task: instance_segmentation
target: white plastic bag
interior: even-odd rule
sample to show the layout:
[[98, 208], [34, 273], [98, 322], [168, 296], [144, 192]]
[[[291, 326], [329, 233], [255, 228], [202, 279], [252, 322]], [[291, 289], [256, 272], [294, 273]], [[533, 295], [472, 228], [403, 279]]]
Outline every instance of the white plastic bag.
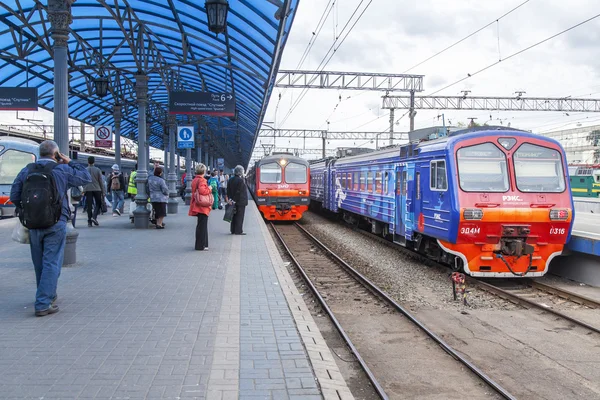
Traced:
[[25, 244], [29, 244], [30, 242], [30, 236], [29, 229], [23, 226], [21, 222], [17, 216], [15, 226], [13, 230], [12, 236], [12, 240], [18, 243]]

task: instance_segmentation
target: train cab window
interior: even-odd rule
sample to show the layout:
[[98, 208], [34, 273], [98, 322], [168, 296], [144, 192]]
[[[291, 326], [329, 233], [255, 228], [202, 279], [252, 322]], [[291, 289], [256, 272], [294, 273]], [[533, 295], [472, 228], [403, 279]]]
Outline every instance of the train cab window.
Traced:
[[372, 172], [368, 172], [367, 177], [367, 191], [369, 192], [373, 192], [373, 174]]
[[364, 172], [361, 172], [360, 175], [360, 190], [362, 191], [366, 190], [366, 177]]
[[281, 166], [277, 163], [274, 162], [270, 163], [266, 163], [260, 166], [260, 179], [261, 183], [281, 183], [282, 177], [282, 171]]
[[381, 194], [383, 189], [382, 176], [381, 172], [376, 172], [375, 179], [375, 193], [380, 194]]
[[285, 168], [285, 177], [286, 183], [290, 183], [299, 184], [307, 182], [307, 167], [304, 165], [292, 162], [290, 162]]
[[461, 148], [457, 152], [457, 162], [460, 188], [466, 192], [506, 192], [509, 188], [509, 182], [506, 155], [495, 144], [489, 142]]
[[430, 190], [437, 191], [443, 191], [447, 190], [447, 185], [446, 166], [444, 160], [440, 160], [436, 161], [430, 161]]
[[556, 193], [565, 191], [565, 184], [561, 154], [557, 150], [537, 145], [526, 143], [519, 147], [513, 156], [515, 171], [516, 185], [520, 192], [533, 192]]
[[11, 185], [21, 170], [28, 164], [36, 161], [36, 157], [32, 153], [9, 149], [0, 155], [0, 184], [7, 185]]

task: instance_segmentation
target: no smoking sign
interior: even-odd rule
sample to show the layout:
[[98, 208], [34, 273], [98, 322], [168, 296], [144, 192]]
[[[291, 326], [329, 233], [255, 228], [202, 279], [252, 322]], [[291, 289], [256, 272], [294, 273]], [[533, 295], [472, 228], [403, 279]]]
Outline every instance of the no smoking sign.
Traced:
[[112, 134], [112, 128], [108, 126], [97, 126], [95, 129], [95, 146], [98, 147], [111, 148], [113, 139]]

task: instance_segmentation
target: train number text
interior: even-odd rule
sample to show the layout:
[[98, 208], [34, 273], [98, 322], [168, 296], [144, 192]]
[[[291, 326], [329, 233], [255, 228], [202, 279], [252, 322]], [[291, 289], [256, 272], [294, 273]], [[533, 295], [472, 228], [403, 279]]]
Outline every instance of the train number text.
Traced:
[[566, 229], [564, 228], [550, 228], [550, 234], [553, 235], [563, 235], [566, 233]]
[[460, 230], [460, 234], [467, 235], [475, 235], [480, 234], [480, 227], [462, 227]]

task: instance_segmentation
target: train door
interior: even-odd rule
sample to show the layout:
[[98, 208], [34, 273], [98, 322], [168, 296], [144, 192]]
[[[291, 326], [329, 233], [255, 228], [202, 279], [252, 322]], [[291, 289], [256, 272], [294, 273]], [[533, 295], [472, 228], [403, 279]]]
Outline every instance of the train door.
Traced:
[[396, 166], [395, 175], [395, 227], [394, 236], [400, 244], [405, 242], [405, 230], [406, 222], [405, 224], [406, 212], [406, 195], [407, 173], [405, 165]]
[[406, 192], [405, 199], [404, 216], [403, 220], [405, 229], [405, 240], [412, 240], [413, 233], [414, 219], [414, 206], [416, 201], [415, 194], [415, 166], [414, 162], [408, 162], [405, 167], [406, 175]]

